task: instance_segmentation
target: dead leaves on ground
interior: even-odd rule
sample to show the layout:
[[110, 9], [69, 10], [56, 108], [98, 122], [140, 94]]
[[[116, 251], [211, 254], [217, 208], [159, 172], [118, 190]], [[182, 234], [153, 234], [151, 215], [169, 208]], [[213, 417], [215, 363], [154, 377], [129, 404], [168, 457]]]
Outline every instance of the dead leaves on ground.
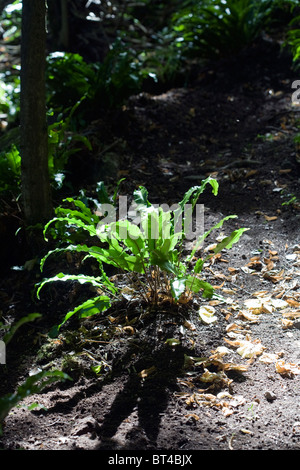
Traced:
[[286, 274], [284, 269], [276, 269], [276, 261], [279, 261], [279, 259], [277, 251], [271, 250], [269, 248], [269, 256], [263, 258], [259, 255], [253, 256], [250, 260], [242, 270], [246, 273], [253, 274], [251, 275], [256, 275], [260, 274], [264, 280], [265, 279], [269, 280], [273, 283], [277, 283], [284, 280]]
[[[202, 406], [211, 407], [221, 410], [224, 415], [228, 416], [233, 413], [234, 409], [245, 402], [243, 396], [234, 396], [228, 391], [219, 391], [225, 387], [229, 389], [232, 381], [226, 374], [227, 371], [231, 371], [246, 372], [248, 365], [223, 361], [223, 355], [231, 352], [225, 348], [219, 348], [214, 351], [210, 357], [206, 358], [196, 358], [185, 355], [185, 368], [189, 370], [193, 367], [193, 372], [187, 372], [187, 379], [178, 381], [180, 384], [193, 392], [176, 393], [177, 397], [184, 400], [187, 408], [204, 407]], [[198, 419], [196, 414], [190, 413], [185, 418]], [[199, 384], [206, 388], [198, 389]], [[214, 394], [214, 391], [219, 393]]]
[[283, 360], [279, 360], [281, 361], [277, 361], [275, 365], [276, 371], [277, 372], [282, 375], [285, 376], [294, 377], [292, 376], [296, 375], [300, 374], [300, 367], [297, 365], [293, 363], [287, 363]]
[[[290, 363], [285, 362], [282, 358], [285, 352], [271, 353], [265, 352], [265, 348], [259, 339], [252, 340], [248, 332], [244, 336], [239, 324], [233, 323], [226, 328], [228, 333], [232, 339], [224, 338], [224, 341], [232, 347], [236, 348], [236, 352], [243, 358], [252, 359], [259, 357], [259, 361], [268, 364], [274, 363], [276, 372], [282, 375], [291, 377], [300, 374], [300, 366]], [[300, 314], [299, 310], [290, 311], [290, 305], [294, 305], [298, 306], [298, 302], [290, 299], [287, 301], [266, 296], [264, 292], [255, 293], [259, 298], [249, 299], [243, 302], [250, 313], [246, 314], [245, 311], [240, 311], [237, 317], [252, 322], [261, 314], [272, 314], [281, 311], [282, 317], [282, 328], [287, 328], [286, 322], [291, 318], [298, 318]], [[276, 321], [274, 318], [274, 328]]]
[[[277, 311], [284, 310], [282, 317], [282, 324], [283, 328], [291, 328], [294, 324], [293, 320], [297, 320], [300, 316], [300, 295], [299, 291], [300, 259], [300, 247], [296, 246], [292, 253], [287, 254], [281, 260], [277, 250], [270, 248], [267, 251], [267, 255], [257, 254], [251, 257], [249, 262], [240, 268], [227, 266], [228, 275], [221, 273], [216, 273], [210, 266], [217, 262], [228, 262], [227, 260], [223, 260], [220, 254], [211, 261], [211, 265], [207, 267], [216, 280], [216, 284], [213, 288], [226, 295], [233, 295], [233, 298], [227, 298], [227, 303], [232, 304], [231, 311], [238, 310], [238, 318], [246, 320], [250, 322], [257, 323], [259, 314], [264, 313], [273, 313]], [[271, 285], [270, 289], [254, 292], [244, 303], [241, 308], [234, 300], [234, 295], [237, 294], [239, 288], [235, 286], [241, 272], [247, 275], [260, 277], [262, 284], [269, 280], [275, 287], [275, 291]], [[272, 241], [268, 240], [263, 240], [266, 245], [272, 246]], [[215, 301], [210, 305], [217, 305], [219, 301]], [[228, 317], [233, 313], [227, 310]], [[243, 284], [239, 289], [243, 289]], [[229, 284], [233, 285], [232, 289]]]
[[[267, 256], [256, 255], [242, 268], [227, 267], [228, 275], [219, 273], [207, 266], [216, 279], [219, 292], [229, 296], [224, 302], [228, 305], [224, 309], [222, 300], [211, 301], [208, 306], [202, 306], [199, 312], [200, 319], [207, 324], [216, 320], [216, 306], [227, 320], [233, 320], [227, 325], [224, 341], [225, 345], [220, 346], [213, 351], [210, 357], [204, 358], [194, 358], [186, 356], [185, 365], [187, 369], [192, 368], [193, 372], [187, 373], [187, 380], [180, 380], [180, 384], [186, 387], [190, 390], [176, 395], [184, 400], [188, 408], [209, 407], [220, 410], [226, 417], [234, 413], [237, 407], [245, 403], [245, 399], [241, 396], [232, 396], [231, 387], [232, 380], [227, 377], [227, 371], [245, 372], [257, 362], [274, 367], [274, 373], [284, 377], [292, 378], [300, 374], [300, 365], [292, 363], [284, 359], [285, 351], [268, 351], [259, 338], [251, 338], [251, 325], [263, 321], [264, 315], [274, 315], [274, 328], [280, 319], [283, 330], [293, 328], [296, 323], [298, 329], [300, 314], [299, 272], [300, 260], [300, 250], [296, 247], [292, 254], [286, 254], [284, 261], [284, 268], [277, 268], [280, 258], [277, 250], [269, 248]], [[236, 283], [241, 272], [245, 274], [260, 276], [265, 285], [270, 280], [269, 288], [255, 292], [246, 299], [241, 305], [234, 300], [234, 296], [237, 292]], [[196, 413], [188, 413], [185, 418], [196, 420], [200, 419]], [[220, 254], [219, 259], [211, 262], [223, 261]], [[198, 389], [200, 383], [205, 387]], [[228, 391], [219, 391], [226, 387]], [[270, 246], [273, 242], [267, 241]]]
[[[216, 395], [207, 393], [193, 393], [192, 395], [182, 396], [186, 401], [187, 406], [192, 407], [197, 406], [204, 407], [210, 407], [215, 408], [220, 410], [224, 416], [229, 416], [233, 413], [234, 409], [241, 405], [245, 403], [244, 397], [240, 396], [234, 396], [227, 392], [220, 392]], [[196, 413], [190, 413], [185, 416], [187, 418], [192, 418], [198, 421], [199, 417]]]
[[258, 339], [252, 341], [250, 335], [246, 335], [245, 339], [240, 339], [232, 340], [225, 338], [224, 339], [226, 343], [235, 348], [236, 348], [236, 352], [243, 358], [253, 359], [254, 358], [262, 354], [262, 353], [265, 349], [265, 348]]

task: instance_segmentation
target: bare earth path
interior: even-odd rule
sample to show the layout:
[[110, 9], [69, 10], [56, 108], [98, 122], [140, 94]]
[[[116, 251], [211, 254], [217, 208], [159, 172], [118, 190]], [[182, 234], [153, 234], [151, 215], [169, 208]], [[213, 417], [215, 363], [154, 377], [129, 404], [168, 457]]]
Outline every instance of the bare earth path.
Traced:
[[[46, 340], [46, 332], [76, 299], [73, 287], [57, 286], [37, 305], [31, 298], [30, 291], [39, 275], [38, 268], [28, 271], [10, 271], [3, 276], [0, 292], [3, 316], [22, 317], [26, 312], [41, 311], [44, 321], [24, 328], [7, 352], [7, 365], [1, 369], [0, 395], [14, 390], [33, 369], [61, 366], [73, 377], [73, 382], [55, 385], [38, 396], [28, 397], [23, 405], [37, 401], [42, 407], [31, 412], [24, 406], [14, 409], [7, 418], [0, 444], [2, 449], [49, 450], [88, 450], [137, 451], [247, 450], [300, 450], [300, 256], [299, 155], [293, 139], [299, 128], [300, 108], [291, 104], [291, 83], [296, 77], [287, 59], [278, 56], [278, 47], [272, 44], [261, 44], [234, 62], [210, 67], [198, 74], [190, 88], [175, 89], [156, 96], [144, 94], [133, 98], [111, 123], [96, 120], [89, 129], [95, 140], [114, 145], [107, 156], [110, 161], [117, 160], [119, 177], [127, 177], [121, 192], [131, 194], [133, 188], [141, 184], [147, 187], [151, 202], [164, 203], [177, 202], [188, 188], [210, 174], [219, 180], [220, 192], [217, 198], [205, 192], [205, 223], [208, 228], [226, 215], [237, 214], [239, 218], [223, 227], [226, 233], [237, 227], [249, 228], [238, 244], [205, 268], [205, 277], [215, 286], [220, 298], [212, 303], [218, 321], [207, 325], [199, 319], [199, 308], [209, 304], [200, 298], [189, 304], [176, 307], [162, 305], [157, 312], [147, 312], [139, 302], [123, 302], [111, 315], [113, 322], [105, 318], [92, 318], [75, 330], [63, 332], [57, 340]], [[97, 328], [102, 335], [98, 343], [91, 342], [92, 332]], [[102, 362], [106, 365], [98, 376], [90, 368]], [[293, 204], [283, 205], [292, 195], [299, 199]], [[178, 340], [174, 346], [167, 343], [170, 337]], [[98, 163], [95, 154], [90, 162], [97, 168]]]

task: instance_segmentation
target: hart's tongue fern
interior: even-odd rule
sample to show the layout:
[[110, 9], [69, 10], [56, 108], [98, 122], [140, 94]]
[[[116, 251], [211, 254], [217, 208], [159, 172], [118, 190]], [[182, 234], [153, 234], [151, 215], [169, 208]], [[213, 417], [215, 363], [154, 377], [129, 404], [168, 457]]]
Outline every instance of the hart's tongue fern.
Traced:
[[[149, 203], [147, 188], [141, 187], [134, 191], [133, 197], [135, 210], [139, 215], [139, 225], [126, 219], [107, 222], [103, 208], [108, 207], [100, 203], [97, 213], [102, 215], [96, 215], [88, 206], [87, 202], [77, 199], [68, 198], [63, 201], [72, 207], [57, 207], [56, 217], [47, 223], [44, 230], [45, 240], [49, 231], [60, 245], [56, 249], [49, 251], [41, 261], [41, 271], [49, 257], [68, 252], [85, 254], [84, 260], [91, 257], [98, 262], [97, 276], [66, 274], [61, 272], [53, 277], [44, 280], [36, 286], [38, 299], [45, 285], [58, 281], [75, 281], [81, 284], [89, 284], [97, 290], [96, 296], [82, 303], [68, 313], [60, 324], [51, 331], [56, 334], [64, 323], [75, 314], [81, 319], [108, 310], [118, 298], [118, 289], [105, 272], [104, 265], [111, 265], [123, 272], [136, 274], [135, 279], [139, 288], [138, 294], [147, 302], [157, 304], [162, 296], [172, 302], [179, 302], [183, 296], [201, 293], [204, 298], [211, 298], [214, 292], [212, 286], [200, 277], [205, 263], [212, 256], [224, 249], [230, 249], [247, 229], [243, 228], [236, 230], [217, 244], [212, 255], [201, 258], [192, 266], [193, 259], [198, 252], [201, 244], [212, 231], [221, 227], [226, 220], [237, 216], [231, 215], [224, 218], [208, 231], [197, 236], [194, 247], [190, 254], [184, 258], [182, 254], [182, 244], [186, 237], [186, 222], [191, 216], [191, 209], [194, 209], [200, 196], [207, 186], [211, 186], [212, 192], [216, 197], [218, 193], [218, 182], [209, 176], [200, 185], [190, 188], [179, 203], [166, 211]], [[105, 194], [105, 205], [108, 197], [102, 186], [101, 194]], [[87, 244], [87, 237], [94, 243]], [[185, 209], [189, 208], [187, 218]], [[76, 243], [76, 239], [82, 241]]]

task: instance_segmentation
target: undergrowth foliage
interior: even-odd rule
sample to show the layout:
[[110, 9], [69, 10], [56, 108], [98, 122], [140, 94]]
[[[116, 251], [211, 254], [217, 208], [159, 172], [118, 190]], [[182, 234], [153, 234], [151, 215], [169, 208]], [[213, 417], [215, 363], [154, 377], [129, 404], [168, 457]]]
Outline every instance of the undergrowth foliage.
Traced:
[[202, 57], [207, 58], [228, 57], [239, 52], [254, 41], [264, 31], [279, 23], [279, 18], [292, 11], [297, 5], [296, 0], [209, 0], [197, 2], [187, 0], [179, 11], [173, 15], [171, 23], [174, 29], [176, 46], [182, 50], [183, 54], [194, 57]]
[[298, 15], [292, 20], [290, 24], [291, 28], [288, 32], [287, 35], [286, 44], [290, 47], [291, 51], [292, 51], [294, 64], [296, 69], [299, 70], [300, 66], [300, 15]]
[[131, 95], [140, 91], [141, 82], [144, 76], [134, 50], [124, 46], [121, 42], [116, 40], [105, 57], [102, 63], [87, 63], [80, 54], [56, 52], [51, 54], [47, 57], [48, 71], [48, 75], [47, 84], [49, 105], [54, 108], [60, 108], [66, 106], [71, 106], [85, 96], [86, 100], [81, 106], [79, 110], [83, 116], [94, 107], [105, 109], [119, 106]]
[[[13, 393], [9, 393], [1, 397], [0, 398], [0, 437], [2, 436], [6, 418], [14, 407], [20, 406], [20, 404], [23, 400], [31, 395], [38, 394], [54, 382], [61, 381], [72, 380], [67, 374], [61, 371], [53, 369], [54, 370], [45, 370], [29, 375], [25, 381], [18, 386], [17, 390]], [[41, 317], [40, 313], [31, 313], [17, 321], [16, 323], [11, 326], [3, 324], [3, 322], [0, 322], [0, 332], [4, 331], [5, 333], [1, 340], [6, 347], [12, 339], [18, 329], [27, 323], [32, 322]], [[32, 410], [40, 405], [35, 402], [27, 406], [27, 409]]]
[[[16, 392], [8, 394], [0, 398], [0, 437], [3, 433], [3, 424], [11, 409], [17, 406], [27, 397], [31, 395], [37, 394], [44, 390], [49, 385], [60, 380], [71, 380], [71, 378], [65, 373], [58, 370], [51, 371], [42, 371], [30, 376], [17, 388]], [[39, 406], [37, 403], [34, 403], [28, 407], [29, 411]]]
[[[102, 184], [98, 193], [102, 201], [67, 198], [63, 201], [72, 206], [66, 208], [61, 206], [56, 209], [56, 217], [49, 221], [44, 228], [44, 238], [50, 231], [59, 246], [53, 250], [49, 251], [41, 261], [41, 271], [50, 256], [71, 252], [86, 254], [83, 261], [90, 257], [98, 262], [98, 276], [59, 273], [53, 277], [44, 279], [37, 286], [37, 297], [40, 298], [41, 291], [45, 285], [58, 281], [75, 281], [81, 284], [90, 284], [97, 290], [97, 295], [80, 304], [74, 309], [68, 312], [61, 323], [53, 328], [51, 334], [56, 335], [63, 324], [75, 313], [80, 319], [108, 310], [112, 304], [120, 299], [120, 291], [106, 273], [104, 266], [109, 265], [128, 275], [128, 282], [133, 284], [133, 279], [130, 275], [134, 274], [136, 295], [152, 306], [157, 306], [160, 301], [177, 302], [187, 302], [196, 294], [201, 294], [203, 298], [211, 298], [214, 292], [213, 287], [201, 278], [201, 273], [207, 260], [224, 249], [230, 249], [240, 238], [246, 228], [237, 229], [216, 245], [212, 254], [202, 258], [198, 257], [199, 248], [205, 239], [213, 230], [221, 227], [225, 221], [236, 216], [231, 214], [204, 233], [199, 234], [194, 243], [194, 247], [188, 255], [184, 255], [183, 244], [187, 234], [185, 228], [191, 221], [191, 214], [206, 186], [210, 185], [215, 196], [218, 192], [218, 182], [209, 176], [200, 185], [190, 188], [179, 203], [167, 211], [150, 203], [147, 190], [142, 186], [132, 193], [139, 224], [126, 218], [110, 221], [107, 212], [108, 202], [114, 202], [113, 206], [116, 214], [116, 191], [113, 198], [109, 198]], [[96, 212], [89, 207], [90, 202], [98, 204]], [[187, 206], [189, 210], [187, 217], [185, 212]]]

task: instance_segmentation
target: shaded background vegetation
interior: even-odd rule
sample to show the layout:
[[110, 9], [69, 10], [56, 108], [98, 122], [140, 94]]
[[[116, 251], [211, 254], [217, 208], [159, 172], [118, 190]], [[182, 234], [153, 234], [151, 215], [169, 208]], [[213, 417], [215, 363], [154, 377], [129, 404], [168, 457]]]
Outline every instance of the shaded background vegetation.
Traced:
[[[300, 47], [299, 8], [296, 0], [216, 0], [198, 1], [192, 0], [167, 2], [155, 0], [119, 1], [78, 0], [70, 2], [63, 0], [52, 0], [48, 5], [47, 73], [46, 77], [49, 126], [49, 167], [54, 187], [60, 187], [64, 177], [63, 172], [68, 159], [77, 150], [69, 144], [75, 140], [88, 147], [88, 141], [82, 134], [82, 130], [90, 122], [109, 110], [120, 108], [131, 95], [144, 91], [158, 93], [175, 86], [187, 86], [205, 64], [230, 58], [236, 58], [244, 49], [262, 38], [275, 38], [294, 55], [295, 68], [299, 63]], [[18, 126], [19, 120], [20, 69], [19, 52], [22, 2], [1, 2], [2, 45], [0, 95], [0, 110], [2, 122], [0, 165], [0, 190], [2, 194], [9, 191], [18, 197], [20, 177], [20, 164]]]

